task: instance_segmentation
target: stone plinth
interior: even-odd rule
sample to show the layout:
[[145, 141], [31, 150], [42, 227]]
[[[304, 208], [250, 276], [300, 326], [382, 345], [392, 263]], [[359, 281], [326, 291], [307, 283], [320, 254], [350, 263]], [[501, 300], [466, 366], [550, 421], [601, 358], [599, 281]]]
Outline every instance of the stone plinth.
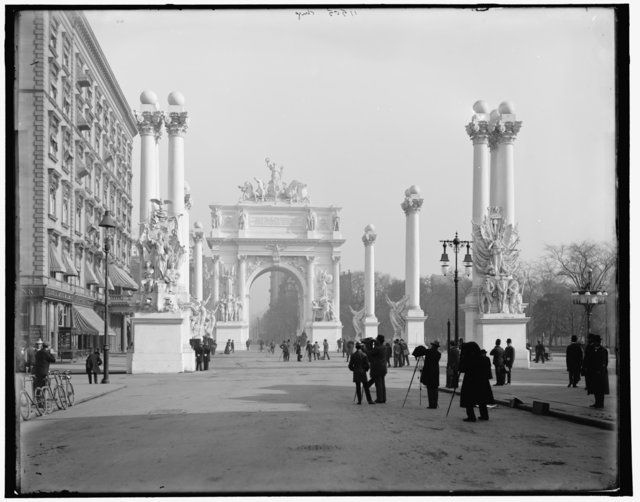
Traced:
[[[488, 354], [494, 346], [497, 338], [501, 339], [501, 346], [506, 348], [506, 339], [510, 338], [515, 351], [515, 358], [514, 367], [519, 368], [530, 368], [530, 363], [529, 352], [526, 348], [526, 324], [530, 319], [521, 314], [482, 314], [478, 313], [475, 321], [476, 327], [474, 340], [480, 347], [486, 349]], [[473, 339], [469, 337], [466, 341], [470, 341]]]
[[219, 321], [216, 323], [214, 337], [217, 344], [217, 351], [223, 351], [228, 340], [232, 340], [234, 343], [234, 350], [246, 350], [246, 342], [249, 337], [249, 327], [248, 323], [241, 321]]
[[378, 327], [379, 323], [376, 317], [369, 318], [365, 318], [364, 323], [363, 322], [364, 327], [363, 331], [362, 338], [376, 338], [378, 334]]
[[136, 313], [131, 321], [133, 345], [133, 351], [128, 353], [127, 372], [131, 374], [152, 373], [172, 373], [189, 372], [195, 370], [195, 360], [194, 353], [188, 341], [191, 337], [189, 312], [164, 312], [162, 313]]
[[332, 352], [336, 350], [337, 346], [337, 341], [342, 335], [342, 324], [338, 321], [316, 321], [306, 324], [305, 329], [309, 340], [313, 343], [317, 341], [322, 351], [322, 349], [324, 340], [326, 339], [329, 345], [329, 350]]
[[428, 317], [423, 314], [422, 310], [415, 310], [417, 311], [408, 310], [406, 318], [406, 322], [403, 337], [409, 347], [411, 352], [417, 345], [429, 345], [424, 339], [424, 323]]

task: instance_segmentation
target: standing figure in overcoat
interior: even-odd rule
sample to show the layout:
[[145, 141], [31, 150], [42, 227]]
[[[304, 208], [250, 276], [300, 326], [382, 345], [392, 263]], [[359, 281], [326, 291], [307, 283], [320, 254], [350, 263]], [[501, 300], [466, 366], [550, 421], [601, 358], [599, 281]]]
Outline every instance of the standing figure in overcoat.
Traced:
[[571, 343], [567, 346], [566, 353], [566, 363], [567, 371], [569, 374], [569, 382], [567, 387], [577, 387], [577, 384], [580, 380], [580, 376], [583, 360], [583, 354], [581, 345], [577, 341], [577, 336], [572, 334]]
[[376, 390], [376, 398], [375, 402], [381, 404], [386, 402], [386, 392], [385, 377], [387, 373], [386, 354], [386, 350], [384, 346], [384, 336], [380, 334], [376, 337], [374, 348], [370, 351], [369, 356], [371, 368], [370, 373], [371, 379], [367, 382], [366, 387], [368, 388], [373, 384], [375, 384]]
[[48, 344], [43, 343], [42, 348], [36, 352], [35, 358], [34, 381], [34, 391], [37, 388], [46, 386], [46, 382], [49, 371], [50, 363], [55, 362], [55, 358], [51, 353]]
[[515, 359], [515, 350], [512, 345], [512, 341], [509, 337], [506, 341], [507, 345], [504, 350], [504, 369], [507, 379], [506, 383], [511, 385], [511, 377], [512, 369]]
[[460, 350], [458, 346], [453, 339], [450, 343], [448, 354], [448, 358], [446, 372], [446, 388], [452, 388], [457, 389], [459, 381], [459, 370], [460, 354]]
[[195, 349], [196, 367], [196, 371], [202, 371], [203, 367], [203, 355], [204, 357], [203, 349], [202, 345], [198, 344]]
[[424, 357], [424, 363], [420, 378], [420, 382], [427, 387], [428, 401], [428, 408], [435, 409], [438, 407], [439, 370], [439, 362], [442, 354], [439, 351], [439, 344], [438, 340], [431, 342], [430, 348], [426, 350]]
[[459, 371], [464, 374], [461, 388], [460, 401], [460, 406], [466, 409], [467, 417], [463, 421], [472, 422], [476, 422], [476, 417], [474, 411], [474, 405], [479, 406], [481, 420], [489, 420], [487, 404], [493, 404], [494, 400], [489, 380], [492, 378], [491, 371], [491, 363], [488, 357], [482, 354], [479, 346], [474, 342], [467, 342], [462, 345]]
[[374, 404], [368, 387], [367, 386], [367, 372], [370, 367], [368, 357], [361, 351], [362, 347], [360, 343], [355, 344], [356, 352], [352, 355], [348, 364], [348, 368], [353, 372], [353, 381], [356, 385], [357, 404], [361, 405], [362, 397], [362, 387], [363, 387], [368, 404]]
[[604, 398], [605, 394], [609, 394], [608, 369], [608, 352], [605, 348], [601, 346], [601, 339], [600, 335], [592, 335], [592, 347], [589, 351], [585, 351], [585, 356], [583, 365], [588, 394], [594, 394], [595, 402], [590, 407], [599, 409], [604, 408]]
[[211, 350], [209, 344], [204, 344], [203, 349], [203, 367], [206, 372], [209, 368], [210, 359], [211, 355]]
[[[87, 357], [85, 367], [88, 378], [90, 384], [94, 383], [97, 384], [98, 375], [100, 371], [100, 366], [102, 365], [102, 361], [100, 357], [100, 351], [96, 348], [94, 352]], [[93, 377], [93, 383], [92, 380], [92, 375]]]
[[491, 350], [490, 354], [493, 358], [493, 364], [495, 368], [496, 380], [496, 386], [500, 386], [505, 384], [505, 373], [504, 354], [504, 350], [501, 346], [501, 340], [496, 338], [495, 347]]

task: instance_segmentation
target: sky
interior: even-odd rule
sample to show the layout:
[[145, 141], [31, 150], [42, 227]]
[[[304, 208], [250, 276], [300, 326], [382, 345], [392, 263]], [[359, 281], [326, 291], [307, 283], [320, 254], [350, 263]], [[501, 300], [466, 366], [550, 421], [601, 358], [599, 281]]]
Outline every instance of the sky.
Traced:
[[[513, 103], [522, 128], [515, 143], [515, 210], [524, 261], [541, 257], [545, 245], [585, 240], [615, 242], [615, 116], [614, 29], [612, 12], [604, 8], [535, 8], [495, 8], [488, 11], [447, 8], [411, 9], [349, 9], [334, 15], [329, 9], [181, 10], [136, 10], [86, 11], [86, 15], [131, 108], [140, 111], [139, 93], [148, 88], [159, 96], [161, 108], [167, 110], [167, 94], [176, 90], [184, 93], [190, 124], [185, 140], [185, 173], [192, 192], [191, 223], [200, 220], [210, 230], [210, 204], [235, 204], [241, 196], [237, 186], [256, 177], [269, 179], [266, 157], [284, 166], [283, 179], [307, 182], [312, 204], [342, 206], [342, 271], [364, 269], [363, 228], [371, 222], [377, 228], [376, 270], [402, 279], [404, 275], [405, 216], [400, 207], [406, 187], [417, 184], [425, 200], [420, 216], [421, 276], [439, 273], [440, 239], [452, 239], [457, 230], [462, 238], [470, 238], [471, 228], [473, 146], [465, 131], [475, 100], [486, 100], [493, 110], [505, 99]], [[139, 199], [140, 137], [134, 140], [134, 201]], [[161, 148], [162, 190], [166, 190], [166, 133]]]

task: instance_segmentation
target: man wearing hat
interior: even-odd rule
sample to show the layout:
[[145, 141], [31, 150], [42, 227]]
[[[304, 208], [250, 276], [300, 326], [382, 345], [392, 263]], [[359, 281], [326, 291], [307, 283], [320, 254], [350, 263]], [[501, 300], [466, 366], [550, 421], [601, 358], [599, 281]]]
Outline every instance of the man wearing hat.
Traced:
[[38, 339], [35, 343], [35, 347], [30, 347], [27, 351], [25, 365], [25, 372], [34, 374], [35, 370], [36, 356], [37, 351], [41, 350], [43, 343], [42, 339]]
[[356, 343], [355, 348], [356, 352], [351, 356], [347, 367], [353, 372], [353, 381], [356, 385], [357, 404], [361, 405], [362, 397], [362, 391], [361, 387], [363, 387], [368, 404], [374, 404], [373, 400], [372, 400], [369, 388], [367, 385], [367, 371], [369, 370], [370, 366], [367, 356], [361, 351], [362, 347], [360, 343]]
[[428, 409], [436, 409], [438, 406], [439, 370], [439, 361], [441, 357], [439, 350], [440, 343], [436, 340], [430, 343], [430, 348], [426, 350], [424, 357], [424, 363], [420, 379], [421, 384], [425, 385], [427, 389], [428, 401]]
[[34, 388], [43, 387], [46, 385], [46, 379], [48, 375], [50, 363], [55, 362], [55, 357], [52, 355], [48, 345], [44, 342], [41, 349], [37, 351], [35, 358], [34, 384]]
[[569, 376], [569, 383], [566, 387], [577, 387], [577, 384], [580, 380], [580, 371], [582, 366], [583, 354], [581, 345], [578, 343], [576, 335], [571, 335], [571, 343], [567, 346], [566, 353], [566, 365]]
[[601, 339], [600, 335], [590, 334], [592, 345], [589, 351], [585, 351], [583, 366], [588, 394], [593, 394], [596, 402], [589, 407], [600, 409], [604, 407], [604, 398], [605, 394], [609, 394], [608, 369], [608, 352], [605, 348], [601, 346]]
[[387, 372], [386, 355], [386, 350], [384, 346], [384, 336], [380, 334], [376, 337], [374, 348], [370, 351], [369, 356], [371, 368], [370, 373], [371, 379], [366, 383], [366, 388], [368, 388], [373, 384], [375, 384], [376, 390], [376, 398], [375, 402], [381, 404], [386, 402], [386, 393], [385, 376]]

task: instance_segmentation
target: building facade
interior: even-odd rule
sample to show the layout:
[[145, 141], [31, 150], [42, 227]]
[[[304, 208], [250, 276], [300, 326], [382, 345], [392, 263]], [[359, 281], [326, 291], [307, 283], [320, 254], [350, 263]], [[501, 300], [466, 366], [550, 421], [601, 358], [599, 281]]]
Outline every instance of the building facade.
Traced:
[[21, 11], [16, 23], [16, 83], [15, 87], [17, 194], [18, 238], [19, 242], [17, 308], [19, 346], [40, 337], [61, 354], [86, 350], [103, 345], [104, 321], [105, 256], [103, 251], [104, 231], [98, 224], [107, 209], [116, 221], [109, 259], [109, 283], [110, 331], [108, 343], [112, 351], [124, 351], [128, 347], [127, 322], [131, 292], [138, 287], [130, 273], [132, 238], [132, 144], [137, 131], [135, 119], [85, 16], [77, 11], [34, 11]]

